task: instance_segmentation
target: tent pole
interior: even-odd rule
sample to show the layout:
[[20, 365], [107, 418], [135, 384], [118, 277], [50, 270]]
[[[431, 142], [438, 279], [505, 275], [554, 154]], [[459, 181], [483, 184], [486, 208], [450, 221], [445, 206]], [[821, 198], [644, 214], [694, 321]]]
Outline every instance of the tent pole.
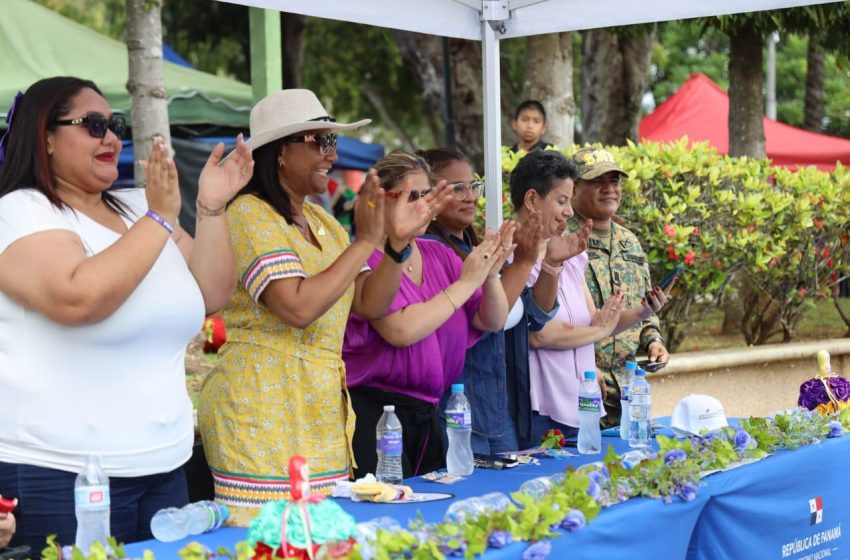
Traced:
[[483, 85], [484, 147], [485, 179], [486, 227], [497, 231], [502, 222], [502, 181], [501, 158], [501, 124], [499, 38], [489, 21], [481, 21], [482, 37]]
[[269, 10], [251, 7], [249, 13], [251, 68], [251, 75], [252, 89], [255, 103], [266, 96], [282, 89], [281, 30], [280, 22], [281, 14], [276, 10]]

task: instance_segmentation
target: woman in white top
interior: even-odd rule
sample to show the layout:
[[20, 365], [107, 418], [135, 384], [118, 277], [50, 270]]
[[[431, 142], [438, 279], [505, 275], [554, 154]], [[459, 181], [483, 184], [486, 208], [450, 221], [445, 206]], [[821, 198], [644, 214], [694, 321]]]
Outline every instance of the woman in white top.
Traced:
[[41, 550], [46, 534], [57, 534], [60, 544], [72, 544], [75, 535], [74, 480], [89, 455], [98, 455], [111, 484], [111, 531], [121, 542], [149, 538], [150, 517], [161, 507], [184, 505], [188, 498], [181, 467], [190, 456], [193, 439], [192, 406], [184, 385], [184, 347], [200, 329], [205, 314], [220, 308], [232, 294], [234, 264], [223, 207], [251, 176], [254, 161], [240, 139], [236, 155], [219, 167], [224, 145], [216, 146], [199, 179], [195, 240], [176, 224], [181, 202], [176, 169], [162, 140], [156, 140], [146, 166], [147, 188], [112, 192], [125, 124], [123, 115], [114, 114], [94, 83], [76, 78], [59, 77], [37, 81], [12, 107], [13, 118], [0, 149], [0, 225], [0, 427], [0, 494], [21, 499], [16, 513], [17, 531], [11, 543]]

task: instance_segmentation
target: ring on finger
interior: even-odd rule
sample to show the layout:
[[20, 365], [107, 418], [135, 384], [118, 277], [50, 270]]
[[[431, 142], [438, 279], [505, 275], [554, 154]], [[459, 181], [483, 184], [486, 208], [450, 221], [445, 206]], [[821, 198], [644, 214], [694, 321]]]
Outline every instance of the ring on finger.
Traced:
[[370, 208], [376, 208], [376, 204], [373, 201], [369, 200], [371, 201], [367, 201], [367, 206]]

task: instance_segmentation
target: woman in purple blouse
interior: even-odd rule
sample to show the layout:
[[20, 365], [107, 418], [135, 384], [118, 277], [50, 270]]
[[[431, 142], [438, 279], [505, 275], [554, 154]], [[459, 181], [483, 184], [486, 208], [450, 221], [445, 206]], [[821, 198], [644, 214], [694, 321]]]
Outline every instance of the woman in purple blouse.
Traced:
[[[507, 300], [497, 273], [511, 250], [515, 224], [507, 223], [498, 234], [489, 232], [464, 262], [450, 249], [438, 241], [418, 238], [399, 254], [393, 250], [375, 251], [368, 261], [373, 267], [385, 254], [404, 265], [400, 288], [385, 317], [370, 321], [352, 312], [347, 325], [343, 353], [352, 405], [356, 414], [355, 432], [352, 445], [357, 465], [356, 476], [375, 471], [377, 462], [375, 430], [385, 405], [393, 404], [403, 427], [403, 475], [407, 477], [431, 471], [445, 465], [437, 406], [441, 394], [461, 375], [466, 351], [483, 333], [501, 330], [508, 313]], [[374, 166], [386, 195], [386, 210], [391, 212], [394, 205], [414, 201], [432, 189], [430, 169], [422, 157], [396, 150], [383, 158]]]

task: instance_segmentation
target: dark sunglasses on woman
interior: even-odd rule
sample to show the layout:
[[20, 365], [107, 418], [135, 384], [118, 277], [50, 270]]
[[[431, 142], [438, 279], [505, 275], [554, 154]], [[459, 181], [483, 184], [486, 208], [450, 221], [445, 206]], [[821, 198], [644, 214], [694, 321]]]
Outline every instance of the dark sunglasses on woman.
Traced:
[[320, 155], [325, 156], [332, 150], [336, 151], [337, 147], [337, 133], [317, 133], [315, 134], [309, 134], [285, 137], [284, 142], [287, 143], [307, 143], [312, 142], [318, 144]]
[[[409, 194], [408, 202], [411, 203], [418, 201], [421, 198], [423, 198], [430, 194], [433, 190], [433, 188], [429, 188], [422, 191], [415, 190], [411, 190]], [[394, 191], [390, 192], [386, 192], [385, 195], [386, 197], [394, 199], [399, 199], [402, 194], [402, 191]]]
[[126, 119], [125, 115], [118, 113], [113, 114], [108, 118], [103, 114], [95, 112], [89, 112], [85, 116], [72, 119], [56, 120], [52, 124], [63, 126], [75, 126], [80, 125], [86, 127], [90, 135], [94, 138], [101, 139], [105, 137], [107, 130], [111, 131], [117, 136], [119, 140], [123, 138], [126, 131]]

